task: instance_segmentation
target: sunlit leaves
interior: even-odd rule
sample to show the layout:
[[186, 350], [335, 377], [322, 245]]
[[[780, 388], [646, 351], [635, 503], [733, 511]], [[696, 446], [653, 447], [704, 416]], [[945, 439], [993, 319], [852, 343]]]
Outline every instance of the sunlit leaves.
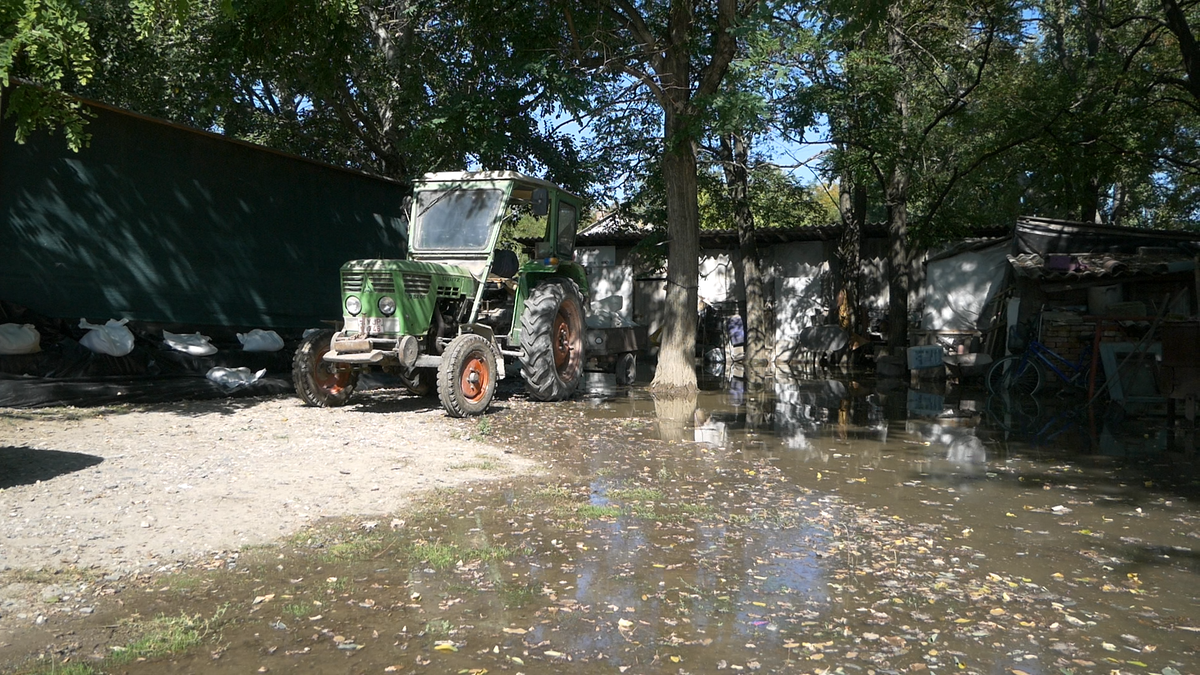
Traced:
[[8, 101], [8, 114], [17, 119], [17, 140], [22, 142], [37, 128], [62, 129], [71, 147], [76, 150], [88, 141], [84, 130], [85, 114], [78, 104], [62, 94], [64, 88], [86, 84], [92, 75], [94, 56], [89, 41], [90, 37], [88, 25], [80, 17], [78, 3], [71, 0], [25, 0], [21, 2], [4, 3], [0, 8], [0, 85], [9, 86], [14, 77], [41, 87], [40, 91], [23, 90]]

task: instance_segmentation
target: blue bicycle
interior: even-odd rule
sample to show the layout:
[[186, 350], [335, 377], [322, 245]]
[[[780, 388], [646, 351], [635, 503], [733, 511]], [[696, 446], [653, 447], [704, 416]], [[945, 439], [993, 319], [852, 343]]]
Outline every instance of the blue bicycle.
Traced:
[[1021, 352], [1002, 358], [994, 363], [987, 373], [986, 384], [989, 391], [993, 394], [1013, 393], [1031, 395], [1040, 390], [1044, 378], [1042, 371], [1045, 367], [1068, 386], [1085, 386], [1091, 363], [1091, 345], [1084, 349], [1077, 362], [1073, 363], [1034, 338], [1023, 339], [1015, 326], [1010, 332], [1009, 343], [1012, 350]]

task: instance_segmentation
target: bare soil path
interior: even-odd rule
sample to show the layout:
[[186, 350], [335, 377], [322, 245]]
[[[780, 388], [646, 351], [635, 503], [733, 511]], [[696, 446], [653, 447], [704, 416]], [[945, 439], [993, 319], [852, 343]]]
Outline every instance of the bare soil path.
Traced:
[[130, 407], [0, 410], [0, 635], [7, 624], [32, 622], [49, 609], [43, 603], [72, 593], [37, 581], [58, 570], [86, 570], [92, 576], [116, 576], [176, 568], [199, 557], [273, 541], [325, 516], [389, 514], [419, 499], [424, 491], [533, 471], [534, 463], [486, 443], [486, 421], [449, 419], [434, 399], [406, 396], [394, 391], [361, 392], [350, 406], [338, 409], [309, 408], [293, 397], [184, 402]]

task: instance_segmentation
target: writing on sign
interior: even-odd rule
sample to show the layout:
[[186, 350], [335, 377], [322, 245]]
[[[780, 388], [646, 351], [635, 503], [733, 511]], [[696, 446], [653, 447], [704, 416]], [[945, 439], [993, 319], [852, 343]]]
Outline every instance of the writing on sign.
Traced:
[[925, 369], [943, 366], [943, 348], [939, 345], [931, 345], [929, 346], [923, 346], [909, 347], [907, 351], [908, 368], [912, 369]]
[[913, 390], [909, 388], [907, 396], [907, 410], [910, 415], [933, 417], [937, 417], [943, 414], [944, 410], [944, 397], [940, 395]]

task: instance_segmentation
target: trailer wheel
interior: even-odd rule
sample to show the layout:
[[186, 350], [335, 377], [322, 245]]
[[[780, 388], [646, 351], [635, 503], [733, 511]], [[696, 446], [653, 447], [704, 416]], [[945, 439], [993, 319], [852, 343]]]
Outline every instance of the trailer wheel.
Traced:
[[329, 349], [330, 342], [334, 332], [330, 330], [323, 330], [311, 334], [301, 342], [294, 355], [292, 372], [294, 388], [301, 399], [310, 405], [321, 407], [339, 407], [346, 404], [355, 390], [358, 380], [358, 373], [351, 368], [337, 365], [324, 361], [323, 356]]
[[451, 416], [458, 418], [482, 414], [491, 402], [496, 387], [496, 356], [491, 344], [486, 338], [473, 334], [465, 333], [455, 338], [446, 348], [437, 372], [437, 389], [442, 405]]
[[583, 305], [578, 288], [572, 280], [558, 278], [550, 280], [534, 288], [526, 301], [522, 317], [521, 341], [522, 345], [521, 370], [530, 398], [541, 401], [559, 401], [568, 398], [575, 390], [582, 378], [584, 359], [583, 335], [584, 331]]
[[636, 354], [626, 352], [620, 355], [617, 360], [615, 367], [616, 383], [620, 386], [627, 386], [633, 384], [636, 378]]

